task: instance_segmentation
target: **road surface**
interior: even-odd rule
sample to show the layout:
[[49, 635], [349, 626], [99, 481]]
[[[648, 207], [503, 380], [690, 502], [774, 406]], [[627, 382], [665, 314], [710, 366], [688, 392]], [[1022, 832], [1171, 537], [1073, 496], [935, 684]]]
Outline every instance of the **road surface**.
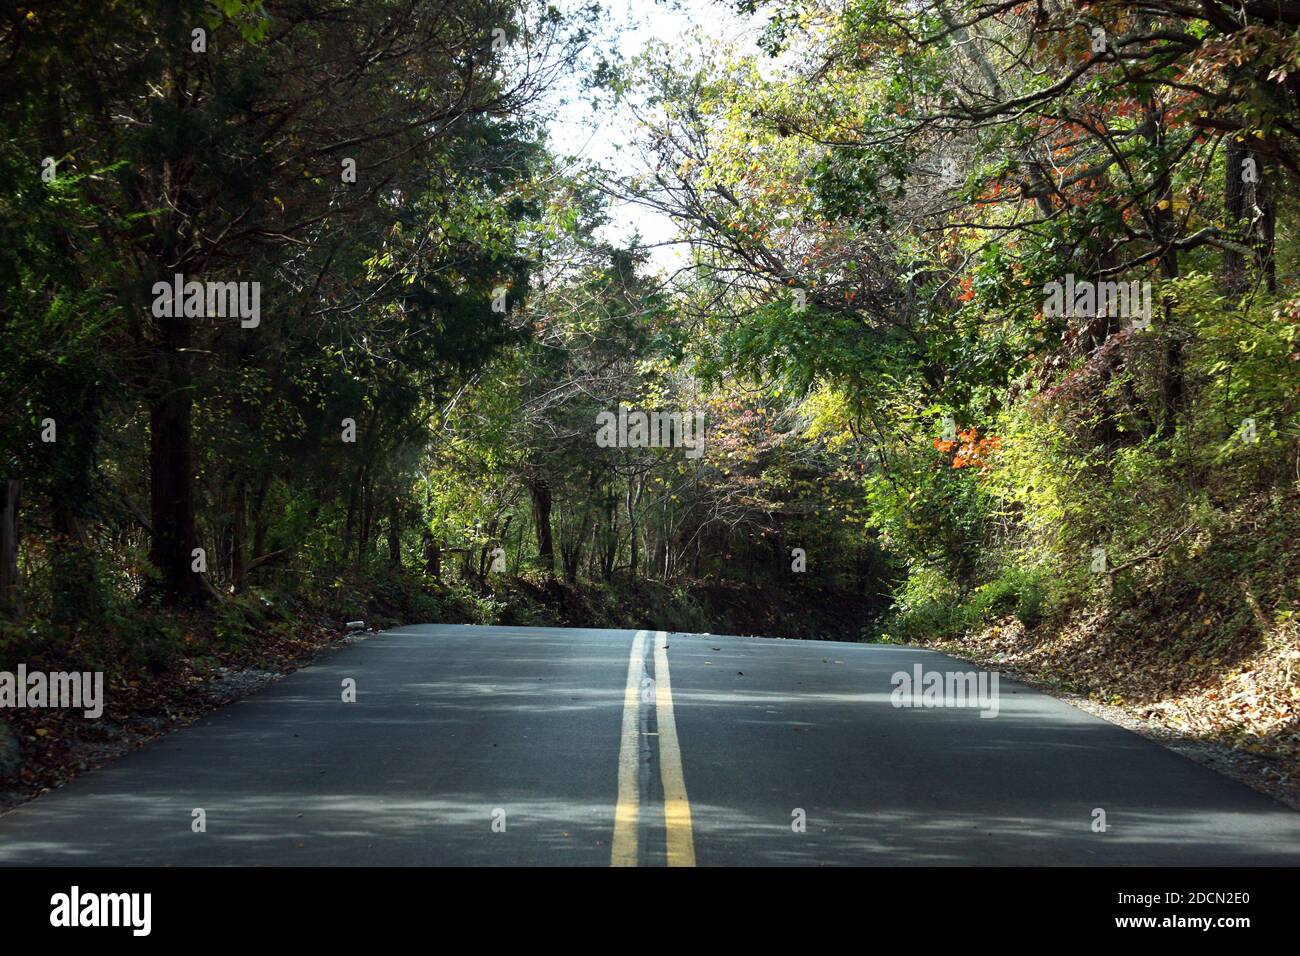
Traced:
[[[988, 706], [896, 707], [893, 674], [972, 672], [973, 667], [931, 651], [902, 647], [632, 631], [426, 625], [373, 635], [0, 818], [0, 864], [7, 865], [978, 865], [1272, 865], [1300, 863], [1300, 814], [1131, 733], [1006, 679], [999, 681], [996, 717]], [[356, 701], [343, 701], [353, 680]]]

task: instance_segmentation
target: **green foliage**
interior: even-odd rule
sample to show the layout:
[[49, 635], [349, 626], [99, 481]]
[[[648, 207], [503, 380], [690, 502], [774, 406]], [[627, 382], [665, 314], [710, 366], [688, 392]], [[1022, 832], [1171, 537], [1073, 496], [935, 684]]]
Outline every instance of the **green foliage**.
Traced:
[[111, 638], [102, 645], [89, 650], [87, 662], [111, 671], [131, 673], [136, 667], [157, 675], [175, 664], [185, 650], [184, 634], [180, 624], [166, 616], [155, 612], [147, 612], [128, 607], [121, 607], [111, 612], [106, 620]]
[[974, 588], [964, 606], [967, 628], [993, 622], [1011, 614], [1029, 628], [1036, 627], [1042, 620], [1047, 591], [1043, 574], [1020, 568], [1007, 568], [990, 581]]
[[960, 592], [936, 569], [917, 566], [911, 569], [905, 579], [894, 591], [891, 611], [871, 634], [871, 640], [887, 643], [917, 643], [958, 636], [966, 629], [967, 617], [962, 613]]
[[253, 594], [225, 601], [218, 607], [211, 619], [213, 642], [218, 649], [227, 652], [239, 650], [269, 623], [263, 597]]

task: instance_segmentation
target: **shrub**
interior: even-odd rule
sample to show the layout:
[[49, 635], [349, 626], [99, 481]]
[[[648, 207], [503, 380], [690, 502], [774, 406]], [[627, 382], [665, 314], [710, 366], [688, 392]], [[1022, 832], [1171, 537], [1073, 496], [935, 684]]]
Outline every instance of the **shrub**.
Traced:
[[129, 608], [116, 608], [108, 614], [110, 640], [104, 648], [100, 664], [114, 667], [126, 662], [127, 666], [143, 667], [154, 673], [160, 673], [171, 667], [182, 653], [184, 636], [179, 625], [154, 612]]
[[1013, 613], [1026, 627], [1033, 628], [1041, 622], [1047, 594], [1040, 572], [1009, 566], [991, 581], [975, 589], [964, 604], [963, 615], [968, 628], [991, 622]]

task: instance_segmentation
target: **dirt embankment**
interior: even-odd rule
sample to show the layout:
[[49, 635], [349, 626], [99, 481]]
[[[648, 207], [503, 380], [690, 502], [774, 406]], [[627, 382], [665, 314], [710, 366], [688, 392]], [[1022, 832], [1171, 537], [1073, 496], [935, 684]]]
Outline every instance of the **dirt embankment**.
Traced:
[[1174, 547], [1124, 573], [1061, 620], [1047, 620], [1029, 629], [1013, 618], [937, 646], [988, 667], [997, 667], [1053, 690], [1100, 715], [1152, 737], [1300, 809], [1300, 547], [1300, 500], [1293, 494], [1280, 498], [1245, 499], [1191, 529]]

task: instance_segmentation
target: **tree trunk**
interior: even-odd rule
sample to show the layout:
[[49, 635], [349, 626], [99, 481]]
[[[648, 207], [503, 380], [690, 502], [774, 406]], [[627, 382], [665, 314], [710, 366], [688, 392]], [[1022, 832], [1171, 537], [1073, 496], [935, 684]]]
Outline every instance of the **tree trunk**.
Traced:
[[22, 614], [21, 596], [18, 585], [19, 516], [19, 503], [23, 479], [7, 479], [2, 514], [0, 518], [0, 610], [17, 616]]
[[245, 543], [247, 535], [247, 481], [241, 473], [236, 479], [237, 483], [234, 498], [234, 513], [231, 527], [230, 564], [231, 583], [236, 592], [241, 586], [245, 571]]
[[488, 567], [488, 558], [491, 548], [492, 542], [495, 538], [498, 522], [498, 518], [493, 518], [489, 523], [483, 536], [483, 541], [479, 548], [477, 579], [480, 587], [485, 586]]
[[[1229, 228], [1235, 227], [1242, 219], [1245, 211], [1245, 184], [1243, 180], [1243, 172], [1248, 154], [1243, 143], [1237, 142], [1235, 137], [1230, 135], [1226, 141], [1225, 161], [1224, 206]], [[1222, 254], [1225, 288], [1230, 294], [1239, 295], [1245, 290], [1247, 284], [1244, 259], [1238, 252], [1226, 248]]]
[[367, 554], [371, 540], [371, 535], [373, 523], [373, 483], [368, 474], [364, 475], [361, 485], [360, 499], [361, 505], [357, 558], [359, 565]]
[[358, 468], [357, 472], [350, 486], [347, 506], [344, 538], [342, 547], [341, 560], [343, 564], [347, 563], [351, 552], [354, 530], [356, 522], [357, 505], [361, 485], [364, 466]]
[[1261, 169], [1257, 181], [1254, 185], [1254, 206], [1258, 222], [1253, 233], [1256, 264], [1265, 281], [1266, 288], [1271, 295], [1277, 292], [1276, 272], [1274, 251], [1276, 228], [1276, 204], [1271, 187], [1271, 176]]
[[602, 555], [601, 566], [602, 577], [606, 581], [611, 581], [617, 556], [619, 535], [619, 513], [615, 493], [611, 490], [608, 495], [606, 507], [607, 515], [607, 523], [605, 545]]
[[[1165, 341], [1165, 365], [1161, 390], [1161, 411], [1159, 433], [1161, 438], [1172, 438], [1185, 403], [1184, 356], [1182, 338], [1171, 325], [1172, 305], [1166, 302], [1161, 319], [1160, 331]], [[1178, 251], [1168, 245], [1175, 235], [1172, 181], [1169, 169], [1164, 166], [1157, 174], [1152, 185], [1152, 201], [1155, 205], [1151, 212], [1153, 238], [1164, 250], [1160, 258], [1161, 275], [1166, 280], [1179, 278]], [[1139, 131], [1153, 151], [1158, 153], [1165, 146], [1165, 131], [1155, 103], [1149, 96], [1143, 103], [1143, 117]], [[1139, 16], [1139, 28], [1145, 28], [1148, 18]], [[1158, 204], [1162, 201], [1166, 202], [1164, 209]]]
[[264, 505], [270, 482], [270, 472], [266, 471], [261, 477], [253, 503], [253, 513], [254, 529], [252, 555], [261, 555], [266, 553], [266, 547], [267, 523], [265, 519]]
[[394, 498], [390, 510], [387, 537], [389, 552], [389, 558], [392, 564], [399, 568], [401, 567], [400, 526], [399, 503], [398, 499]]
[[639, 542], [639, 523], [637, 519], [637, 509], [644, 493], [645, 481], [644, 474], [640, 478], [639, 488], [635, 477], [629, 474], [628, 481], [628, 488], [626, 496], [626, 509], [629, 522], [630, 555], [629, 560], [629, 573], [631, 578], [635, 579], [637, 575], [637, 566], [640, 559]]
[[161, 340], [156, 358], [158, 391], [154, 398], [150, 420], [150, 461], [152, 537], [150, 559], [159, 571], [158, 593], [164, 605], [195, 604], [204, 601], [208, 595], [198, 573], [192, 570], [193, 550], [198, 548], [193, 493], [192, 428], [192, 402], [189, 376], [182, 350], [190, 345], [189, 319], [181, 317], [159, 319]]
[[554, 567], [554, 551], [551, 524], [552, 494], [548, 484], [544, 478], [536, 478], [529, 482], [529, 490], [531, 498], [534, 522], [538, 547], [538, 557], [541, 564], [549, 569]]
[[566, 581], [576, 582], [586, 541], [591, 532], [592, 516], [590, 505], [584, 505], [583, 516], [574, 539], [562, 548], [562, 556]]
[[441, 542], [435, 539], [432, 534], [426, 528], [424, 539], [425, 572], [436, 581], [441, 581], [441, 561], [442, 551]]

